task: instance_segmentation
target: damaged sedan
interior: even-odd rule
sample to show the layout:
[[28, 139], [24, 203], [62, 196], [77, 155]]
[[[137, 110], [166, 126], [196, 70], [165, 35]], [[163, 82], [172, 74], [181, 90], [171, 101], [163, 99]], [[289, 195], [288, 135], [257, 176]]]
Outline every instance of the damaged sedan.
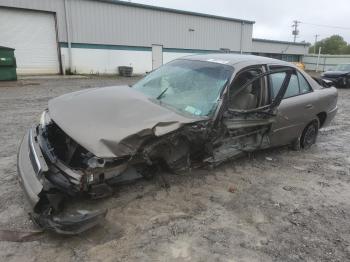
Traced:
[[113, 186], [142, 177], [154, 177], [162, 168], [175, 173], [188, 172], [191, 168], [206, 165], [215, 166], [223, 162], [253, 151], [275, 146], [290, 145], [295, 149], [308, 148], [315, 143], [319, 129], [329, 124], [337, 112], [337, 90], [333, 87], [325, 87], [320, 85], [308, 75], [290, 63], [256, 56], [227, 54], [191, 56], [175, 60], [152, 72], [134, 85], [88, 89], [64, 95], [49, 101], [48, 109], [44, 111], [39, 121], [25, 134], [18, 153], [18, 174], [27, 197], [33, 208], [31, 215], [34, 222], [43, 228], [64, 234], [78, 234], [94, 226], [105, 216], [106, 211], [78, 211], [74, 214], [64, 214], [64, 201], [83, 196], [95, 199], [111, 195]]
[[327, 71], [321, 74], [321, 79], [325, 80], [326, 81], [330, 81], [335, 87], [340, 88], [350, 88], [350, 64], [340, 64], [336, 66], [336, 67], [329, 71]]

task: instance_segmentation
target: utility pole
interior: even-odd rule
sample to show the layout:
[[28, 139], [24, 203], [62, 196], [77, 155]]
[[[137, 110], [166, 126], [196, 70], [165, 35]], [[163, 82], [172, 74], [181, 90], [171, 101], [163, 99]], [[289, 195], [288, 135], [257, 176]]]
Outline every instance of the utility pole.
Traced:
[[315, 35], [314, 49], [314, 54], [316, 54], [316, 46], [317, 40], [320, 35], [318, 34]]
[[322, 47], [319, 47], [317, 61], [316, 68], [315, 72], [318, 72], [320, 58]]
[[299, 35], [299, 32], [298, 27], [299, 23], [302, 23], [299, 21], [295, 20], [294, 22], [293, 20], [293, 24], [292, 26], [293, 30], [292, 33], [294, 37], [294, 44], [296, 41], [297, 35]]

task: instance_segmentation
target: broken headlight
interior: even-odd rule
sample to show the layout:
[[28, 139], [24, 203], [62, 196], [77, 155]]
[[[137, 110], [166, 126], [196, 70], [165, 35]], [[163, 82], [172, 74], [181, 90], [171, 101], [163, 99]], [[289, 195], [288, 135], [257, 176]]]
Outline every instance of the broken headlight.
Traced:
[[51, 119], [49, 115], [49, 114], [48, 110], [45, 110], [41, 115], [39, 123], [42, 126], [40, 127], [44, 127], [50, 124], [52, 120]]

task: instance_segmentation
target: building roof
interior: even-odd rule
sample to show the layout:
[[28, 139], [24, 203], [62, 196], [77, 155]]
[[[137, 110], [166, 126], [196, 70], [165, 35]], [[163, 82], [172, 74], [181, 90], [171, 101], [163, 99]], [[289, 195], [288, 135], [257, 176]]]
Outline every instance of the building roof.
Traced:
[[252, 21], [239, 19], [228, 17], [214, 15], [202, 13], [193, 12], [189, 11], [175, 9], [162, 7], [155, 6], [137, 3], [128, 2], [124, 1], [116, 0], [94, 0], [97, 1], [111, 3], [119, 5], [129, 6], [134, 7], [153, 10], [162, 11], [180, 14], [196, 16], [224, 20], [237, 22], [241, 22], [249, 24], [254, 24], [255, 22], [256, 21]]
[[265, 39], [253, 38], [253, 41], [260, 42], [273, 43], [284, 44], [293, 45], [310, 46], [310, 43], [302, 42], [295, 42], [285, 41], [273, 40]]

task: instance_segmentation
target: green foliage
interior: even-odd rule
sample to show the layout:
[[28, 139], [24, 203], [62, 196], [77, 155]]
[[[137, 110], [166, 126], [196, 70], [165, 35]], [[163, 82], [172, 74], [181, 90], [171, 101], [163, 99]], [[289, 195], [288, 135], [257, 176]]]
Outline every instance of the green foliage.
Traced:
[[[350, 46], [341, 36], [337, 35], [332, 36], [324, 39], [317, 42], [316, 43], [316, 54], [321, 46], [321, 53], [324, 54], [331, 54], [335, 55], [340, 54], [350, 54]], [[314, 45], [309, 48], [309, 53], [314, 53]]]

